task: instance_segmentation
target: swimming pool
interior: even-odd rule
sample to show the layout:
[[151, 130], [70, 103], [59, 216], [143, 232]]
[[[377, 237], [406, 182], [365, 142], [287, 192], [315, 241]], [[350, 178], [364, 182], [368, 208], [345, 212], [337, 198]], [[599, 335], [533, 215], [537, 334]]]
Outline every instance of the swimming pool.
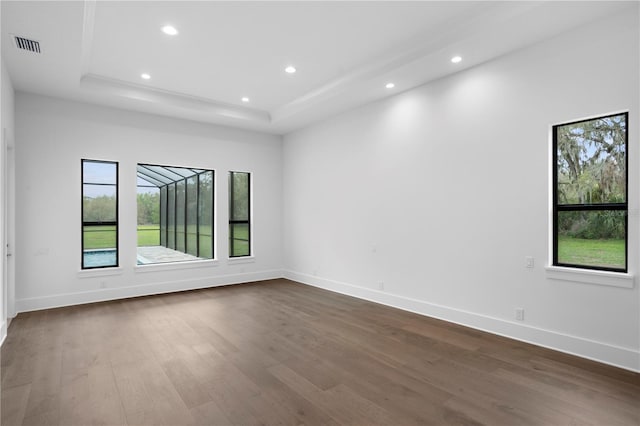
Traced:
[[[83, 254], [84, 258], [84, 268], [90, 268], [115, 266], [116, 262], [116, 249], [95, 249], [93, 250], [85, 250]], [[139, 255], [137, 257], [137, 264], [140, 265], [152, 262]]]
[[98, 249], [94, 250], [85, 250], [83, 254], [84, 258], [84, 268], [90, 268], [108, 266], [113, 266], [117, 263], [116, 254], [116, 249]]

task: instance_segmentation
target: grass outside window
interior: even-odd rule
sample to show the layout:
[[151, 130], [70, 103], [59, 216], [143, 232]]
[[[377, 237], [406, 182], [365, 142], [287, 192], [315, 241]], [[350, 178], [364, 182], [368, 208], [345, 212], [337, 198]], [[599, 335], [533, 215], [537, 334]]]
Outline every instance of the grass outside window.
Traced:
[[625, 243], [624, 239], [605, 239], [607, 240], [577, 238], [566, 236], [560, 236], [558, 242], [558, 261], [563, 264], [584, 265], [590, 265], [596, 267], [612, 268], [616, 269], [625, 267]]

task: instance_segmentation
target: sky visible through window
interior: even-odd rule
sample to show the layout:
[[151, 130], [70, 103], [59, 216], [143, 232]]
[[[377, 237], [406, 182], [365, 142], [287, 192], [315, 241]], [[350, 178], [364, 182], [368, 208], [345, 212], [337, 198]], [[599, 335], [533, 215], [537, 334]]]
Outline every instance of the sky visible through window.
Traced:
[[107, 163], [88, 161], [83, 163], [83, 178], [85, 183], [89, 185], [85, 185], [84, 192], [84, 196], [93, 198], [104, 195], [104, 188], [102, 188], [98, 185], [90, 185], [91, 184], [116, 184], [116, 166], [112, 163]]

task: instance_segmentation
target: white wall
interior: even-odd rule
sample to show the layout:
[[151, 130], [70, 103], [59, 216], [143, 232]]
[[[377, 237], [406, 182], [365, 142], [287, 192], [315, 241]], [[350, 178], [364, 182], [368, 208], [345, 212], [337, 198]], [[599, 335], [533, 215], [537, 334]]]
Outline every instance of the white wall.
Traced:
[[[11, 221], [14, 209], [12, 191], [6, 191], [5, 187], [12, 182], [13, 166], [12, 160], [14, 133], [14, 91], [11, 80], [4, 63], [0, 56], [0, 95], [0, 141], [5, 138], [7, 147], [2, 147], [0, 142], [0, 246], [4, 244], [5, 240], [13, 246], [14, 230], [9, 226], [5, 230], [4, 221]], [[0, 261], [0, 342], [3, 342], [6, 335], [10, 319], [13, 315], [12, 305], [13, 291], [13, 257], [8, 257], [6, 271], [4, 262]], [[6, 212], [2, 205], [2, 200], [7, 203]], [[4, 257], [6, 253], [2, 248], [0, 255]]]
[[[281, 277], [282, 142], [280, 137], [71, 102], [18, 92], [16, 96], [16, 206], [19, 213], [16, 223], [18, 238], [16, 250], [16, 303], [18, 312], [22, 311], [130, 296]], [[180, 269], [170, 269], [177, 265], [162, 265], [136, 268], [136, 166], [138, 162], [214, 169], [216, 173], [217, 227], [217, 264], [193, 268], [193, 262]], [[120, 161], [120, 268], [117, 274], [104, 276], [94, 271], [80, 273], [81, 243], [80, 188], [81, 158]], [[253, 236], [255, 257], [253, 262], [231, 264], [228, 260], [228, 186], [227, 174], [229, 170], [250, 171], [253, 179]]]
[[[548, 279], [544, 266], [549, 263], [549, 218], [550, 128], [553, 124], [629, 109], [630, 217], [629, 261], [631, 274], [638, 274], [638, 208], [639, 202], [638, 85], [638, 14], [611, 18], [435, 82], [358, 109], [284, 137], [284, 221], [285, 275], [292, 279], [457, 322], [639, 371], [640, 307], [637, 281], [630, 289]], [[525, 308], [525, 322], [515, 322], [515, 308]], [[535, 268], [525, 269], [525, 256], [534, 256]]]
[[[278, 137], [17, 93], [16, 106], [16, 309], [22, 311], [115, 298], [279, 277], [284, 263], [289, 278], [562, 350], [640, 371], [640, 294], [637, 281], [631, 289], [548, 279], [544, 267], [549, 261], [549, 131], [552, 124], [622, 110], [630, 111], [630, 274], [638, 275], [639, 208], [638, 79], [638, 17], [629, 15], [599, 23], [351, 112], [284, 137], [284, 146]], [[205, 267], [141, 272], [135, 265], [135, 164], [139, 162], [213, 168], [217, 173], [217, 265]], [[116, 275], [80, 274], [80, 158], [120, 161], [121, 268]], [[255, 262], [228, 264], [227, 260], [227, 170], [248, 170], [254, 174]], [[11, 120], [13, 90], [5, 91], [6, 73], [3, 66], [2, 124]], [[515, 307], [525, 308], [525, 322], [514, 321]], [[524, 268], [524, 256], [535, 257], [534, 269]], [[587, 60], [597, 51], [598, 60]]]

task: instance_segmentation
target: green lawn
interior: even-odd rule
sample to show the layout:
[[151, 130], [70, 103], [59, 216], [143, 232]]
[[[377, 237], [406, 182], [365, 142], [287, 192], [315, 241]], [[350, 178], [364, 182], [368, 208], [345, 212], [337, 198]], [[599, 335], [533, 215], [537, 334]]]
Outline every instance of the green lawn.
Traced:
[[87, 250], [97, 249], [114, 248], [116, 247], [116, 226], [85, 226], [83, 235], [84, 241], [84, 249]]
[[144, 246], [156, 246], [160, 245], [160, 238], [159, 225], [137, 225], [137, 244], [139, 247]]
[[231, 224], [230, 227], [230, 237], [231, 249], [232, 251], [231, 256], [246, 256], [250, 255], [249, 236], [249, 226], [246, 224]]
[[[116, 244], [116, 234], [114, 226], [98, 226], [94, 227], [85, 227], [84, 240], [84, 244], [85, 250], [96, 249], [115, 248]], [[250, 249], [248, 239], [249, 229], [247, 225], [241, 224], [235, 224], [231, 230], [233, 243], [233, 256], [241, 256], [250, 254]], [[138, 225], [137, 230], [137, 234], [138, 246], [156, 246], [160, 245], [160, 239], [158, 225]], [[208, 233], [206, 227], [202, 227], [200, 238], [200, 252], [202, 257], [211, 257], [211, 237]], [[191, 226], [188, 231], [192, 231]], [[193, 247], [191, 251], [195, 251]]]
[[[84, 246], [85, 250], [95, 249], [116, 248], [116, 235], [115, 226], [86, 226], [84, 234]], [[138, 246], [155, 246], [160, 245], [158, 225], [138, 225]]]
[[609, 240], [589, 239], [582, 239], [564, 236], [560, 236], [558, 243], [558, 262], [562, 263], [580, 265], [597, 266], [615, 268], [624, 268], [625, 264], [625, 245], [624, 240], [613, 239]]

